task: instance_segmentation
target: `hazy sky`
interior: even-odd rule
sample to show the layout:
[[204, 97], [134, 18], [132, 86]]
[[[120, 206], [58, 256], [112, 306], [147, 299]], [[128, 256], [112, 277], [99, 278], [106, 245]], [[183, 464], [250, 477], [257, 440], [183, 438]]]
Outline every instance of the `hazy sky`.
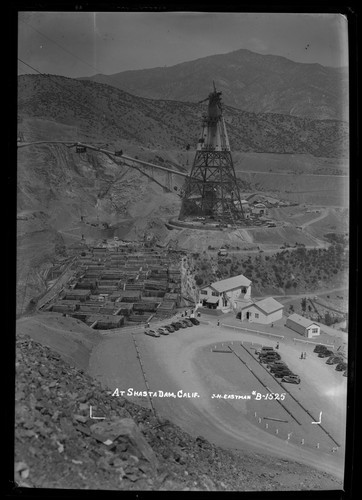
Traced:
[[[41, 72], [71, 77], [88, 76], [98, 73], [111, 74], [127, 70], [167, 66], [215, 54], [225, 53], [243, 48], [262, 54], [270, 54], [284, 56], [294, 61], [308, 63], [319, 63], [326, 66], [348, 66], [347, 19], [339, 14], [315, 14], [209, 13], [154, 13], [20, 12], [18, 27], [18, 57]], [[19, 73], [34, 73], [29, 68], [19, 63]]]

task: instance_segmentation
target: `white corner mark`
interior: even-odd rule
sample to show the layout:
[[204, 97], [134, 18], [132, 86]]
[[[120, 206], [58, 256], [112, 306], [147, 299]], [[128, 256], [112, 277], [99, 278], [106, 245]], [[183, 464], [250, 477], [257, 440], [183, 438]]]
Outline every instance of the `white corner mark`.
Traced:
[[313, 421], [310, 423], [315, 424], [320, 424], [321, 422], [322, 412], [321, 410], [319, 417], [319, 421]]
[[93, 419], [105, 419], [105, 417], [97, 417], [92, 415], [92, 406], [90, 406], [90, 418]]

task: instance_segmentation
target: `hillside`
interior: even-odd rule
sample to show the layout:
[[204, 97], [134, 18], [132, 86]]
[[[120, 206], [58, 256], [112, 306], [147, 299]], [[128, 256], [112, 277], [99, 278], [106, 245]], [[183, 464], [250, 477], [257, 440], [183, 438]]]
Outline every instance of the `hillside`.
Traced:
[[[17, 293], [18, 314], [22, 313], [31, 299], [45, 292], [49, 269], [69, 257], [65, 247], [80, 240], [82, 233], [87, 241], [116, 236], [131, 239], [143, 239], [145, 232], [150, 230], [162, 243], [175, 237], [172, 231], [170, 236], [163, 223], [170, 218], [178, 215], [181, 201], [176, 191], [168, 192], [135, 170], [92, 150], [80, 155], [66, 144], [35, 144], [18, 150], [17, 191], [18, 216]], [[61, 77], [41, 75], [19, 76], [18, 101], [18, 135], [24, 141], [81, 141], [104, 145], [111, 150], [123, 149], [127, 155], [186, 171], [192, 161], [194, 148], [200, 133], [200, 119], [205, 109], [203, 105], [172, 101], [162, 101], [140, 98], [107, 85]], [[242, 189], [292, 190], [290, 197], [311, 197], [320, 204], [322, 188], [326, 197], [337, 205], [338, 197], [332, 196], [343, 178], [339, 176], [307, 178], [304, 183], [301, 175], [285, 176], [284, 172], [296, 174], [322, 172], [337, 174], [346, 172], [348, 163], [348, 124], [338, 121], [316, 121], [275, 114], [254, 114], [227, 107], [225, 113], [236, 169], [243, 182]], [[181, 188], [183, 177], [172, 176], [172, 187]], [[154, 178], [164, 184], [164, 176], [154, 173]], [[187, 153], [184, 146], [191, 143], [191, 151]], [[311, 184], [316, 192], [310, 196]], [[246, 173], [249, 167], [256, 173]], [[324, 190], [332, 189], [332, 194]]]
[[[171, 422], [153, 414], [150, 410], [131, 403], [122, 397], [112, 398], [105, 389], [78, 367], [75, 358], [70, 365], [55, 351], [26, 335], [23, 321], [23, 334], [18, 335], [16, 347], [15, 440], [15, 482], [19, 487], [86, 490], [163, 490], [186, 491], [259, 491], [316, 489], [341, 489], [340, 481], [330, 475], [291, 461], [252, 453], [234, 453], [216, 446], [200, 436], [192, 437]], [[94, 410], [94, 415], [107, 415], [106, 420], [95, 420], [90, 418], [90, 404]], [[80, 343], [85, 334], [78, 332]], [[72, 343], [66, 347], [71, 353]], [[113, 438], [105, 443], [106, 436]]]
[[[72, 128], [74, 139], [111, 143], [119, 147], [124, 141], [151, 149], [184, 150], [187, 143], [194, 151], [200, 132], [200, 120], [206, 109], [204, 105], [178, 101], [148, 99], [135, 96], [111, 86], [84, 80], [76, 80], [58, 76], [36, 75], [19, 76], [18, 95], [18, 109], [19, 121], [23, 118], [39, 118], [60, 123]], [[272, 113], [253, 113], [226, 106], [224, 112], [232, 150], [250, 152], [308, 154], [318, 157], [348, 157], [348, 123], [335, 120], [315, 120]], [[31, 139], [25, 135], [25, 140]]]
[[211, 90], [211, 83], [214, 79], [218, 90], [222, 90], [225, 104], [254, 113], [276, 113], [316, 119], [341, 119], [348, 120], [348, 72], [346, 68], [333, 68], [315, 64], [298, 63], [279, 56], [258, 54], [244, 49], [240, 49], [229, 53], [210, 56], [168, 67], [163, 67], [141, 70], [126, 71], [110, 75], [97, 74], [89, 79], [99, 83], [105, 83], [139, 96], [154, 99], [165, 99], [197, 102], [206, 97]]
[[309, 292], [318, 289], [347, 285], [348, 275], [348, 263], [349, 251], [340, 244], [333, 244], [326, 249], [322, 248], [307, 249], [299, 244], [296, 251], [291, 251], [287, 249], [295, 244], [285, 244], [289, 246], [283, 250], [270, 255], [262, 253], [240, 257], [235, 253], [226, 258], [220, 258], [202, 253], [195, 253], [193, 257], [189, 257], [189, 272], [194, 273], [196, 282], [199, 286], [240, 274], [244, 274], [253, 284], [253, 295], [257, 295]]

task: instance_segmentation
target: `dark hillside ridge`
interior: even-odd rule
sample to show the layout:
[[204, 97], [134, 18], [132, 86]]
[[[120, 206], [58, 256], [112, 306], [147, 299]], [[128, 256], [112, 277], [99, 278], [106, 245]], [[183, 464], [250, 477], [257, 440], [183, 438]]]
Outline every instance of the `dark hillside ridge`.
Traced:
[[[200, 133], [200, 121], [206, 105], [170, 100], [157, 100], [138, 97], [105, 84], [50, 75], [24, 75], [19, 77], [18, 94], [18, 118], [27, 117], [47, 119], [76, 127], [84, 134], [91, 134], [101, 141], [109, 142], [126, 140], [145, 147], [164, 149], [185, 149], [186, 144], [191, 144], [191, 149], [195, 149]], [[316, 120], [272, 113], [255, 113], [243, 111], [226, 105], [224, 113], [232, 150], [247, 152], [309, 154], [319, 157], [348, 157], [348, 123], [336, 120]]]
[[348, 69], [327, 67], [318, 64], [297, 63], [284, 57], [272, 55], [263, 55], [244, 49], [240, 49], [229, 53], [210, 56], [182, 63], [169, 67], [159, 67], [150, 69], [126, 71], [110, 75], [97, 74], [86, 79], [111, 85], [142, 97], [158, 99], [167, 99], [196, 102], [206, 97], [211, 90], [212, 80], [216, 83], [218, 90], [222, 91], [225, 104], [250, 112], [261, 113], [277, 113], [315, 119], [340, 119], [348, 120]]

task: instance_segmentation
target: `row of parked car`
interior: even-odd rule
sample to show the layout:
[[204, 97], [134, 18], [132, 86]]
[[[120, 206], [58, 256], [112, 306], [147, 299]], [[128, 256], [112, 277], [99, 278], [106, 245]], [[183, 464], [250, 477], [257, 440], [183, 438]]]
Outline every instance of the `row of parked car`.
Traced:
[[343, 371], [343, 375], [347, 377], [347, 364], [343, 356], [339, 353], [335, 353], [324, 345], [318, 345], [314, 348], [314, 352], [318, 354], [318, 357], [323, 358], [327, 358], [326, 364], [332, 365], [336, 364], [336, 371]]
[[257, 353], [259, 355], [259, 359], [260, 363], [265, 363], [267, 367], [274, 377], [281, 379], [281, 382], [289, 383], [300, 384], [300, 377], [292, 372], [288, 367], [286, 363], [281, 360], [280, 354], [275, 351], [272, 347], [267, 347], [263, 346]]
[[184, 318], [179, 320], [163, 326], [156, 329], [146, 329], [144, 333], [147, 335], [154, 337], [159, 337], [162, 335], [167, 335], [180, 329], [190, 327], [201, 324], [196, 318], [190, 318]]

